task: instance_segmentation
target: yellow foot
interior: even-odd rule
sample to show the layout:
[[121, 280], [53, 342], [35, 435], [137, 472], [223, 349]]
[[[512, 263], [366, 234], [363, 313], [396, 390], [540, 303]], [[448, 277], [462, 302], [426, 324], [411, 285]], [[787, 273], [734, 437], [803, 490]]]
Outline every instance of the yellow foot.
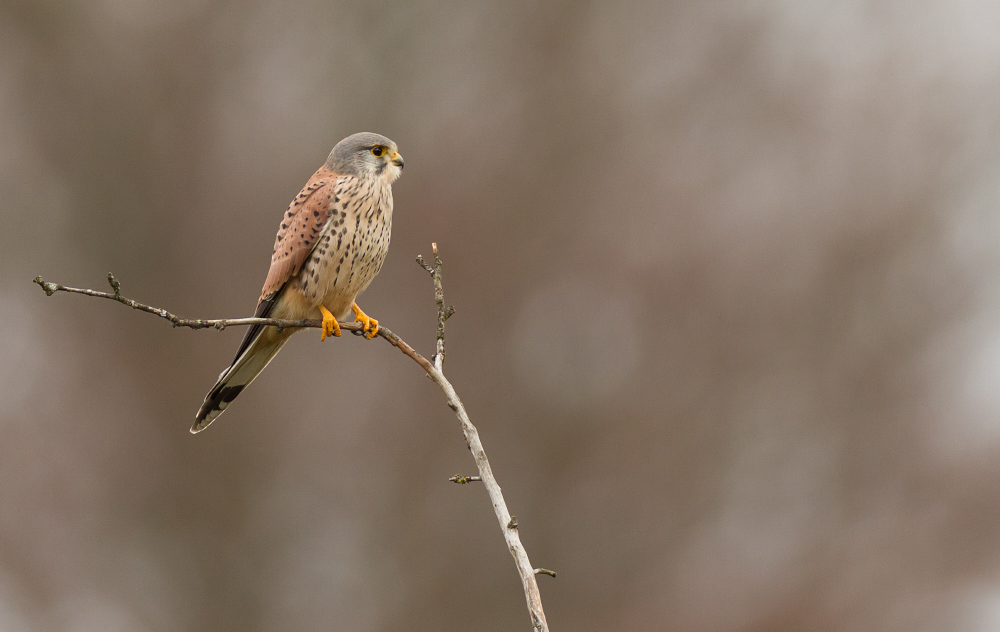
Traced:
[[321, 305], [319, 308], [322, 314], [322, 320], [321, 341], [331, 335], [338, 337], [341, 336], [341, 328], [331, 312]]
[[379, 329], [379, 325], [378, 321], [368, 316], [360, 309], [356, 303], [352, 303], [352, 309], [356, 315], [355, 322], [363, 322], [363, 330], [367, 339], [372, 339], [377, 333]]

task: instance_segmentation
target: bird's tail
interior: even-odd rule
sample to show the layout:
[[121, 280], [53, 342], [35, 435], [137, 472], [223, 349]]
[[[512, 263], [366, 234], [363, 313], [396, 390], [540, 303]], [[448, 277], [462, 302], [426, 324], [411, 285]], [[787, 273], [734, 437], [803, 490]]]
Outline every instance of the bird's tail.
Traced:
[[280, 333], [264, 331], [236, 360], [233, 364], [221, 374], [217, 382], [207, 395], [196, 417], [196, 421], [191, 429], [191, 433], [197, 433], [204, 429], [223, 413], [228, 406], [264, 369], [283, 346], [291, 334], [288, 329]]

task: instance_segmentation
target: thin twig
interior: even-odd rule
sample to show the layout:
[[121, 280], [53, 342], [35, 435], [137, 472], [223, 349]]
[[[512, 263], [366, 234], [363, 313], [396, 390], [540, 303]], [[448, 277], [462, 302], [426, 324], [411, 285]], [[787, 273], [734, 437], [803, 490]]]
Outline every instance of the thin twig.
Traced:
[[472, 482], [481, 482], [482, 478], [479, 476], [465, 476], [460, 474], [456, 474], [448, 479], [448, 480], [457, 484], [466, 484]]
[[[554, 577], [555, 572], [532, 567], [519, 537], [517, 518], [510, 515], [478, 434], [454, 388], [443, 374], [443, 362], [445, 355], [444, 332], [445, 321], [454, 313], [454, 307], [445, 307], [441, 276], [442, 264], [436, 244], [432, 244], [436, 265], [430, 266], [419, 255], [416, 261], [432, 275], [438, 312], [438, 322], [434, 362], [429, 361], [386, 327], [380, 325], [377, 335], [383, 338], [417, 363], [444, 392], [448, 405], [457, 415], [468, 445], [479, 471], [479, 476], [466, 477], [458, 475], [449, 479], [457, 483], [480, 481], [484, 483], [509, 550], [513, 557], [520, 577], [533, 627], [538, 632], [547, 632], [548, 628], [536, 579], [536, 574], [549, 574]], [[138, 310], [154, 314], [171, 322], [173, 326], [195, 329], [215, 328], [220, 330], [233, 325], [267, 325], [282, 328], [321, 327], [321, 321], [308, 319], [296, 320], [261, 318], [214, 319], [184, 319], [162, 309], [122, 296], [120, 283], [110, 272], [107, 277], [114, 293], [70, 287], [45, 281], [39, 276], [33, 280], [50, 296], [57, 292], [76, 293], [113, 300]], [[362, 322], [340, 323], [341, 329], [357, 334], [362, 334]]]
[[[227, 319], [190, 319], [182, 318], [164, 309], [151, 306], [120, 295], [120, 284], [112, 273], [108, 273], [108, 280], [115, 292], [111, 293], [88, 289], [70, 287], [46, 281], [39, 276], [32, 281], [41, 286], [48, 296], [58, 292], [74, 293], [113, 300], [137, 310], [157, 315], [172, 323], [173, 327], [185, 327], [193, 329], [213, 328], [221, 330], [229, 326], [270, 325], [280, 329], [291, 328], [320, 328], [323, 321], [314, 319], [282, 319], [250, 317]], [[359, 322], [340, 322], [340, 328], [359, 335], [363, 334], [363, 324]], [[393, 339], [398, 337], [387, 329], [384, 338], [398, 347]], [[379, 336], [384, 328], [380, 326]]]
[[432, 362], [439, 371], [443, 371], [443, 364], [446, 353], [445, 348], [445, 323], [455, 312], [454, 306], [445, 306], [442, 282], [442, 264], [436, 243], [432, 243], [432, 247], [435, 263], [433, 267], [426, 263], [421, 254], [417, 256], [417, 261], [433, 278], [435, 301], [438, 311], [438, 322], [436, 336], [436, 352]]

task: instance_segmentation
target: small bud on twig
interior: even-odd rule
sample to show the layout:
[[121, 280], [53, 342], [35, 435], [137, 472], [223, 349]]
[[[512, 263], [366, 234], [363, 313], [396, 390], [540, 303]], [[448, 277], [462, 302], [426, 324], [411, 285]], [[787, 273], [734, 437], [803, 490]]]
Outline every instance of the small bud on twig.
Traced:
[[113, 273], [109, 272], [107, 276], [108, 281], [110, 285], [113, 290], [116, 297], [120, 296], [120, 282], [114, 277]]

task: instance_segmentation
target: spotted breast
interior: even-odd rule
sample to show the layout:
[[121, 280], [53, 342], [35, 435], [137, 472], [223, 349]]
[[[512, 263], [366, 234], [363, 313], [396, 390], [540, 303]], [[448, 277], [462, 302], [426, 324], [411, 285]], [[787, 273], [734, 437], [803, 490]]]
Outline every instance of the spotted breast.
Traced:
[[382, 179], [340, 176], [330, 189], [329, 214], [318, 241], [299, 273], [290, 282], [289, 290], [300, 294], [304, 301], [314, 307], [324, 306], [340, 320], [346, 317], [355, 298], [365, 290], [381, 269], [389, 246], [393, 203], [391, 186]]

